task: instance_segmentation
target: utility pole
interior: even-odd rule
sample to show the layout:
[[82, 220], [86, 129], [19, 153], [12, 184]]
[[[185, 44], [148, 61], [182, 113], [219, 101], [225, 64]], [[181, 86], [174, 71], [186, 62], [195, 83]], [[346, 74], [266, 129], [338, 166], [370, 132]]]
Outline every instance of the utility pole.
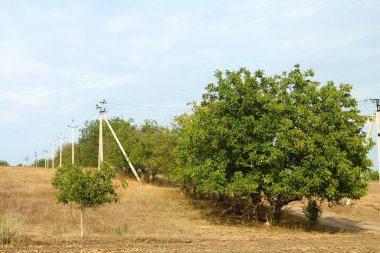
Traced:
[[54, 164], [55, 152], [56, 144], [52, 144], [50, 145], [51, 147], [51, 152], [52, 164], [52, 168], [55, 168]]
[[[377, 126], [377, 154], [378, 164], [379, 180], [380, 182], [380, 99], [370, 99], [370, 101], [376, 103], [376, 109], [375, 116], [373, 120], [374, 121], [376, 122]], [[372, 129], [373, 123], [370, 126]]]
[[106, 123], [112, 134], [120, 149], [123, 154], [124, 157], [128, 163], [130, 167], [138, 182], [142, 182], [141, 181], [134, 167], [130, 161], [124, 149], [114, 131], [107, 118], [105, 114], [106, 111], [104, 106], [106, 103], [105, 99], [97, 104], [97, 108], [99, 111], [99, 151], [98, 168], [100, 168], [101, 161], [102, 163], [103, 161], [103, 149], [102, 128], [102, 121], [104, 120]]
[[73, 118], [71, 124], [68, 125], [68, 128], [69, 126], [72, 130], [72, 164], [74, 164], [74, 129], [78, 127], [78, 125], [74, 123], [74, 119]]
[[141, 181], [134, 167], [130, 161], [124, 149], [115, 133], [108, 120], [105, 115], [106, 114], [103, 114], [103, 118], [110, 130], [112, 134], [120, 149], [129, 165], [138, 182], [142, 182]]
[[38, 165], [37, 151], [35, 151], [35, 159], [34, 162], [35, 160], [34, 165], [36, 168]]
[[46, 150], [44, 150], [45, 156], [45, 168], [48, 168], [48, 156], [47, 155], [48, 151]]
[[100, 166], [104, 159], [103, 154], [103, 136], [102, 123], [104, 116], [105, 110], [104, 106], [106, 103], [106, 101], [104, 99], [98, 103], [96, 107], [99, 111], [99, 144], [98, 163], [98, 169], [100, 169]]
[[57, 137], [60, 141], [60, 163], [59, 167], [62, 167], [62, 150], [63, 140], [64, 138], [62, 132], [61, 132], [59, 137]]
[[26, 168], [29, 164], [29, 155], [28, 154], [25, 158], [24, 157], [25, 163]]
[[48, 150], [50, 149], [46, 150], [47, 164], [47, 168], [49, 168], [50, 156], [49, 157], [50, 150]]

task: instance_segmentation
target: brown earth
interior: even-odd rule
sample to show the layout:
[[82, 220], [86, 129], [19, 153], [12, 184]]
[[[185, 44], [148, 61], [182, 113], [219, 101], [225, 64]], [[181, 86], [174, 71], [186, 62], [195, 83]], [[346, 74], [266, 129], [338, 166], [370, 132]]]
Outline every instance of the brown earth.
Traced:
[[353, 202], [352, 207], [325, 207], [322, 219], [324, 229], [309, 232], [302, 226], [304, 219], [298, 215], [299, 203], [289, 207], [283, 226], [273, 227], [253, 223], [235, 224], [231, 225], [228, 219], [224, 221], [210, 215], [210, 207], [196, 205], [178, 190], [174, 188], [160, 187], [136, 183], [130, 180], [128, 188], [119, 190], [121, 198], [120, 203], [86, 210], [86, 235], [83, 240], [79, 239], [79, 211], [74, 207], [59, 205], [55, 203], [54, 189], [49, 185], [54, 169], [6, 167], [0, 169], [0, 240], [9, 240], [9, 244], [0, 245], [0, 252], [380, 252], [379, 216], [380, 184], [371, 183], [368, 195], [361, 200]]
[[[323, 212], [320, 221], [321, 224], [343, 231], [360, 232], [378, 234], [380, 234], [380, 184], [377, 180], [370, 183], [367, 195], [356, 201], [352, 201], [350, 205], [340, 205], [328, 206], [326, 203], [323, 207]], [[302, 203], [291, 203], [288, 207], [289, 212], [298, 215], [302, 215]]]

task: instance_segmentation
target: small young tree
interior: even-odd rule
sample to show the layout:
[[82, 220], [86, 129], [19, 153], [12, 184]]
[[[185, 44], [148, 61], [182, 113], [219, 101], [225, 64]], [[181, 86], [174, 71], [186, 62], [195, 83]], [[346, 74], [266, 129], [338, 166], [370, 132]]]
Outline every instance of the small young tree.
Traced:
[[[102, 164], [101, 169], [99, 170], [86, 170], [74, 165], [65, 166], [57, 170], [52, 180], [52, 184], [57, 190], [57, 199], [58, 203], [69, 204], [76, 204], [80, 210], [81, 224], [81, 238], [83, 238], [84, 232], [83, 222], [85, 209], [88, 207], [96, 207], [108, 203], [113, 203], [119, 200], [116, 190], [120, 185], [113, 184], [111, 179], [115, 177], [115, 171], [107, 164]], [[120, 186], [126, 186], [123, 181]]]

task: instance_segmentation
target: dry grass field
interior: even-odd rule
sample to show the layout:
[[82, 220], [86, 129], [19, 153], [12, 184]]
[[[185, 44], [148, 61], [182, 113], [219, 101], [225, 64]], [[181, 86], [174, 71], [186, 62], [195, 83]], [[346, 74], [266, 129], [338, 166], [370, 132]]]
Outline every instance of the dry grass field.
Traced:
[[[86, 210], [86, 232], [84, 240], [79, 239], [79, 211], [74, 207], [59, 205], [55, 202], [54, 190], [49, 183], [55, 170], [38, 168], [0, 168], [0, 242], [0, 252], [380, 252], [380, 234], [378, 225], [380, 196], [380, 185], [376, 183], [371, 184], [369, 194], [361, 200], [354, 202], [352, 207], [326, 207], [322, 224], [326, 229], [318, 231], [308, 232], [300, 226], [284, 226], [275, 228], [263, 225], [247, 224], [232, 224], [228, 221], [212, 217], [210, 207], [196, 205], [176, 188], [158, 187], [129, 181], [128, 189], [120, 189], [121, 203]], [[297, 205], [290, 207], [288, 221], [283, 224], [289, 224], [289, 219]], [[299, 221], [292, 224], [303, 224]]]

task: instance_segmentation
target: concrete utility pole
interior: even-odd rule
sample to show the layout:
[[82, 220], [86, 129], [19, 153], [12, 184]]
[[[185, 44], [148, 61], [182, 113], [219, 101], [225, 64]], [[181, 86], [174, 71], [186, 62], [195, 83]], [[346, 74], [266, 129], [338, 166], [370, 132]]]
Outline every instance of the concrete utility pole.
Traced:
[[130, 167], [138, 182], [142, 182], [141, 181], [134, 167], [130, 161], [124, 149], [114, 131], [107, 118], [105, 114], [106, 111], [104, 106], [106, 103], [105, 99], [97, 104], [97, 108], [99, 111], [99, 151], [98, 168], [100, 168], [100, 165], [103, 161], [103, 148], [102, 127], [102, 121], [104, 120], [106, 123], [112, 134], [120, 149], [123, 154], [124, 157], [128, 163]]
[[46, 161], [47, 161], [46, 165], [47, 163], [46, 168], [49, 168], [50, 156], [49, 155], [50, 151], [48, 148], [46, 151]]
[[96, 107], [99, 111], [99, 144], [98, 163], [98, 169], [100, 169], [100, 166], [104, 159], [103, 152], [103, 136], [102, 123], [104, 116], [105, 110], [104, 106], [106, 103], [106, 101], [104, 99], [98, 103]]
[[28, 166], [29, 164], [29, 155], [28, 155], [24, 158], [25, 162], [25, 166]]
[[37, 167], [38, 165], [37, 151], [35, 151], [35, 156], [34, 163], [34, 167]]
[[51, 144], [51, 152], [52, 164], [52, 168], [55, 168], [54, 164], [55, 152], [56, 144]]
[[43, 151], [45, 155], [45, 166], [43, 167], [47, 168], [47, 150], [43, 150]]
[[142, 182], [141, 181], [134, 167], [130, 161], [124, 149], [115, 133], [108, 120], [105, 115], [106, 114], [103, 114], [103, 118], [110, 130], [112, 134], [120, 149], [129, 165], [138, 182]]
[[[370, 99], [370, 101], [376, 103], [376, 109], [375, 116], [373, 120], [375, 123], [376, 121], [377, 129], [377, 154], [378, 164], [379, 180], [380, 182], [380, 99]], [[373, 125], [373, 121], [372, 124], [370, 122], [370, 126], [372, 129]], [[371, 132], [371, 131], [372, 130], [368, 131]]]
[[62, 167], [62, 147], [64, 138], [62, 132], [61, 132], [59, 137], [57, 137], [60, 141], [60, 163], [59, 167]]
[[69, 126], [72, 130], [72, 164], [74, 164], [74, 129], [78, 127], [78, 125], [74, 123], [74, 119], [73, 118], [71, 124], [68, 125], [68, 128]]

